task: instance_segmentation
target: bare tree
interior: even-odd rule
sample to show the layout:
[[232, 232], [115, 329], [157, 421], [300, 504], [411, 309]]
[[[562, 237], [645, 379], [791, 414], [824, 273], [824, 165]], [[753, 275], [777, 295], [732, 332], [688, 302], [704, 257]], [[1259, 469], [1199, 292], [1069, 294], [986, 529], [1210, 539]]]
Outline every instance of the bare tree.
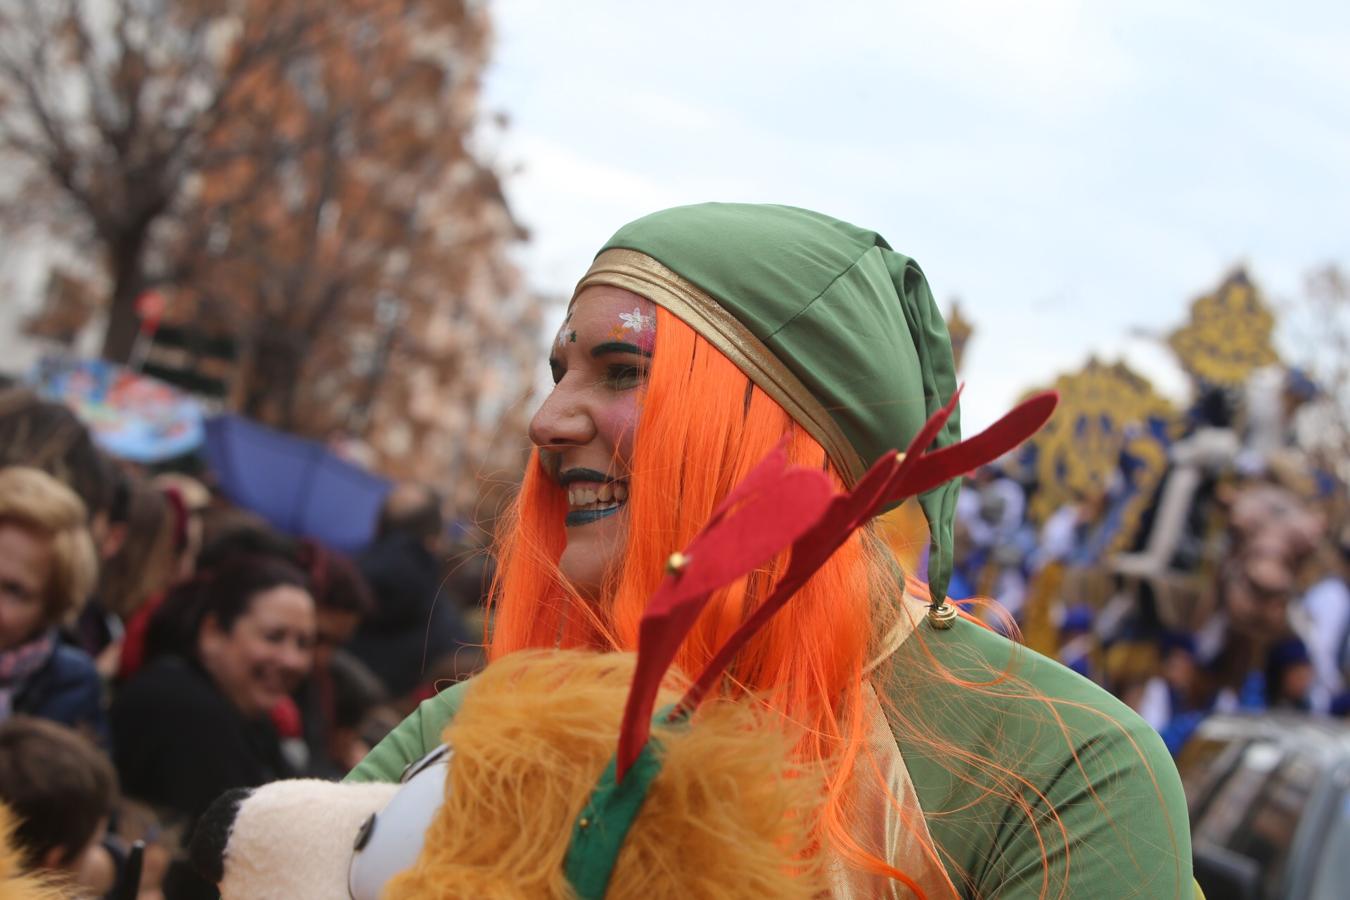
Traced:
[[1292, 364], [1297, 365], [1317, 383], [1321, 394], [1308, 421], [1310, 433], [1303, 435], [1327, 471], [1335, 473], [1343, 485], [1350, 484], [1350, 277], [1335, 264], [1326, 264], [1308, 273], [1302, 295], [1281, 301], [1281, 325], [1287, 332]]
[[[252, 79], [287, 66], [305, 54], [318, 7], [304, 4], [272, 16], [250, 16], [250, 0], [217, 3], [156, 0], [17, 0], [0, 11], [0, 151], [28, 165], [23, 200], [8, 209], [11, 224], [17, 215], [45, 217], [52, 227], [97, 250], [109, 285], [108, 327], [103, 354], [118, 361], [129, 357], [136, 333], [135, 300], [146, 288], [191, 274], [163, 241], [191, 208], [200, 181], [246, 158], [264, 163], [286, 151], [286, 139], [266, 124], [264, 112], [243, 102]], [[221, 140], [228, 123], [232, 140]], [[237, 126], [252, 119], [251, 129]]]
[[492, 36], [485, 4], [463, 0], [26, 0], [0, 16], [0, 152], [30, 162], [29, 207], [49, 210], [53, 226], [98, 248], [107, 273], [109, 322], [103, 354], [126, 360], [138, 329], [135, 298], [154, 285], [169, 297], [170, 317], [235, 336], [243, 350], [231, 400], [261, 420], [323, 438], [339, 432], [365, 437], [384, 469], [446, 486], [461, 510], [472, 506], [482, 473], [515, 472], [523, 439], [522, 409], [511, 401], [527, 392], [535, 366], [540, 314], [506, 253], [525, 233], [510, 215], [494, 165], [474, 149], [481, 118], [476, 99]]

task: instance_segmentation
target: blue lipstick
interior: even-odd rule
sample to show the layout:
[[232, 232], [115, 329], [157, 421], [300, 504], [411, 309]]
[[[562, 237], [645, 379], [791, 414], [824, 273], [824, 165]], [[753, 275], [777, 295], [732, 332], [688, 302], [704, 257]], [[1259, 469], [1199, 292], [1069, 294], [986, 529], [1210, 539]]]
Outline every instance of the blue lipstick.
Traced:
[[565, 518], [565, 526], [572, 527], [586, 525], [605, 518], [617, 512], [624, 504], [620, 503], [612, 507], [602, 509], [570, 511]]
[[572, 468], [557, 474], [557, 483], [564, 488], [576, 482], [613, 483], [618, 481], [602, 472], [587, 468]]

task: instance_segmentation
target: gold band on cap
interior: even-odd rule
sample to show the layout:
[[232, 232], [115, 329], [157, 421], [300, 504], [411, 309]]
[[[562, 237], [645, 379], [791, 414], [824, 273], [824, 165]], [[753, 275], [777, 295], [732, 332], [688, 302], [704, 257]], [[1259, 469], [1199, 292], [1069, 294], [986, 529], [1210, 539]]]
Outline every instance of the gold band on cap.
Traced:
[[709, 294], [646, 254], [628, 249], [609, 249], [599, 255], [576, 287], [572, 301], [588, 286], [603, 285], [625, 289], [650, 300], [679, 318], [731, 360], [754, 383], [773, 399], [820, 444], [851, 488], [865, 472], [860, 458], [835, 421], [795, 374], [737, 319], [718, 304]]

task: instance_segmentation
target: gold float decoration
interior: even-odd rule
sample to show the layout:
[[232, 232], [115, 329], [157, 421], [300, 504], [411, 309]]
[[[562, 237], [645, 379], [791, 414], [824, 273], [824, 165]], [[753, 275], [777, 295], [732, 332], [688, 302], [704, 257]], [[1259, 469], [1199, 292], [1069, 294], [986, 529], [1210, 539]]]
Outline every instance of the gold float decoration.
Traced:
[[1105, 498], [1120, 470], [1123, 453], [1131, 458], [1129, 494], [1115, 498], [1117, 521], [1107, 552], [1122, 549], [1135, 534], [1141, 517], [1167, 466], [1167, 450], [1178, 418], [1172, 404], [1145, 379], [1122, 362], [1106, 365], [1093, 358], [1078, 372], [1059, 376], [1053, 387], [1060, 395], [1060, 404], [1050, 421], [1031, 439], [1024, 458], [1033, 459], [1038, 487], [1027, 513], [1039, 525], [1058, 509], [1071, 502], [1096, 502]]
[[951, 312], [946, 318], [946, 323], [951, 341], [953, 352], [955, 369], [958, 373], [961, 369], [965, 346], [974, 332], [974, 325], [962, 313], [959, 300], [952, 300]]
[[916, 498], [910, 498], [899, 506], [879, 516], [875, 521], [874, 527], [879, 537], [887, 544], [905, 572], [915, 575], [918, 571], [925, 551], [929, 546], [930, 534], [924, 513]]
[[1256, 368], [1279, 362], [1272, 340], [1276, 320], [1245, 271], [1239, 268], [1225, 278], [1214, 292], [1192, 301], [1189, 322], [1168, 336], [1167, 341], [1185, 371], [1197, 382], [1220, 387], [1236, 387], [1242, 385]]

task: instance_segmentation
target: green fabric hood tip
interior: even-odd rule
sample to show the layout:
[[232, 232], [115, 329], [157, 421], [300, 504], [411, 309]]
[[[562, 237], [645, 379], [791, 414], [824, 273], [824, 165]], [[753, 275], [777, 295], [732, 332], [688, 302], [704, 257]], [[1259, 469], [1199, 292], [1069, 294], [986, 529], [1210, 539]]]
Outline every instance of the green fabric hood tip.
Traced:
[[[940, 409], [956, 390], [955, 365], [948, 329], [918, 263], [893, 249], [881, 235], [819, 213], [781, 205], [708, 203], [667, 209], [623, 226], [600, 250], [632, 250], [648, 256], [707, 293], [791, 371], [833, 419], [859, 460], [832, 460], [851, 480], [885, 452], [904, 448], [933, 413]], [[953, 518], [961, 479], [955, 479], [919, 497], [932, 536], [927, 578], [935, 601], [945, 597], [953, 566]], [[960, 441], [959, 411], [951, 416], [934, 443], [940, 448]]]

